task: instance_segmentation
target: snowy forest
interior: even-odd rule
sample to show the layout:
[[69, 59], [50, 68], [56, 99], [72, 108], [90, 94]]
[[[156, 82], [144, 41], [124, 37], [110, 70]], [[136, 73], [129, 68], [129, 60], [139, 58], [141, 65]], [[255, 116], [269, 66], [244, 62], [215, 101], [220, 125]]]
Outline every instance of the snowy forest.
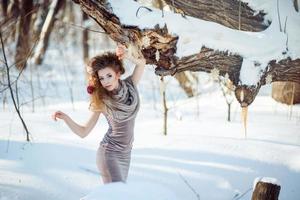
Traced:
[[[0, 172], [0, 200], [66, 200], [70, 199], [91, 200], [245, 200], [298, 200], [300, 195], [300, 13], [300, 0], [1, 0], [0, 13]], [[106, 117], [102, 115], [88, 135], [83, 138], [74, 135], [66, 123], [53, 120], [53, 113], [58, 110], [68, 113], [78, 124], [86, 124], [92, 112], [90, 108], [89, 75], [87, 66], [91, 58], [109, 51], [114, 53], [119, 45], [123, 45], [129, 54], [142, 56], [146, 63], [143, 75], [137, 88], [139, 94], [140, 108], [135, 121], [134, 136], [128, 177], [126, 182], [115, 182], [104, 184], [96, 164], [97, 148], [111, 127]], [[124, 59], [125, 74], [121, 75], [122, 80], [135, 73], [135, 64], [130, 60]]]

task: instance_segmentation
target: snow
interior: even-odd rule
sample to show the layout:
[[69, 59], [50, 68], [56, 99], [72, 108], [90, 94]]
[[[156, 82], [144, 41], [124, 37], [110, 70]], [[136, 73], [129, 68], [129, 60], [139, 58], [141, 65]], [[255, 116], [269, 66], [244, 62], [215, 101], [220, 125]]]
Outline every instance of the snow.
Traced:
[[[300, 106], [294, 106], [291, 120], [288, 116], [289, 110], [287, 106], [275, 102], [268, 96], [260, 95], [249, 108], [248, 136], [245, 140], [240, 115], [240, 107], [235, 100], [232, 106], [232, 122], [226, 122], [227, 107], [223, 96], [212, 84], [209, 91], [207, 84], [198, 100], [176, 97], [178, 93], [176, 83], [173, 79], [166, 79], [166, 84], [170, 108], [168, 124], [168, 136], [163, 136], [162, 131], [162, 124], [163, 120], [159, 102], [155, 101], [149, 92], [149, 80], [154, 79], [153, 70], [148, 69], [139, 88], [142, 101], [141, 109], [136, 122], [134, 148], [132, 154], [132, 161], [127, 184], [119, 183], [108, 185], [102, 185], [95, 161], [96, 151], [100, 142], [108, 127], [103, 117], [87, 138], [82, 139], [74, 135], [63, 123], [51, 121], [50, 115], [56, 110], [60, 109], [68, 113], [79, 123], [85, 122], [90, 114], [87, 101], [75, 101], [74, 109], [66, 96], [61, 104], [54, 104], [44, 107], [37, 108], [38, 112], [32, 113], [26, 108], [23, 113], [32, 135], [33, 142], [27, 144], [24, 140], [24, 132], [17, 116], [9, 111], [1, 111], [0, 116], [0, 199], [26, 199], [36, 200], [42, 197], [46, 200], [55, 199], [81, 199], [87, 200], [98, 199], [144, 199], [195, 199], [196, 195], [193, 190], [203, 199], [231, 199], [242, 194], [250, 188], [256, 177], [275, 177], [281, 184], [280, 200], [296, 199], [300, 194], [298, 184], [300, 180], [300, 137], [299, 133], [300, 121]], [[250, 199], [252, 192], [248, 192], [243, 198]], [[196, 115], [197, 103], [200, 114]], [[178, 113], [182, 114], [181, 118], [177, 118]], [[160, 84], [156, 83], [157, 91]]]
[[[101, 197], [101, 200], [122, 199], [136, 199], [151, 200], [155, 199], [162, 200], [177, 200], [177, 198], [174, 193], [167, 188], [163, 185], [158, 183], [151, 182], [147, 183], [146, 181], [140, 182], [136, 181], [138, 182], [131, 182], [126, 184], [124, 183], [116, 183], [108, 184], [103, 186], [99, 186], [96, 188], [89, 194], [82, 198], [80, 199], [83, 200], [99, 200], [99, 197]], [[137, 192], [137, 191], [141, 191], [142, 192]], [[147, 188], [147, 190], [144, 189]]]
[[[232, 104], [231, 122], [226, 122], [227, 114], [226, 102], [218, 86], [212, 80], [211, 75], [198, 73], [199, 82], [198, 89], [199, 97], [187, 99], [175, 79], [171, 77], [164, 77], [169, 109], [168, 136], [163, 135], [163, 115], [159, 90], [160, 80], [154, 74], [153, 67], [147, 66], [140, 86], [141, 108], [136, 120], [135, 131], [135, 138], [129, 175], [127, 183], [102, 184], [95, 162], [96, 150], [108, 127], [103, 115], [88, 137], [82, 139], [74, 135], [61, 121], [55, 123], [51, 118], [51, 114], [58, 109], [68, 113], [76, 122], [84, 124], [90, 115], [88, 97], [86, 89], [85, 71], [80, 48], [64, 38], [69, 36], [67, 31], [61, 30], [51, 36], [56, 46], [51, 43], [42, 66], [35, 68], [29, 63], [28, 68], [20, 78], [20, 102], [30, 102], [31, 94], [28, 83], [31, 77], [37, 100], [33, 110], [32, 104], [22, 105], [21, 111], [31, 133], [31, 143], [25, 142], [25, 133], [9, 99], [4, 109], [1, 103], [0, 122], [0, 200], [64, 200], [68, 199], [101, 200], [129, 199], [190, 200], [199, 198], [204, 200], [235, 199], [246, 193], [241, 199], [251, 199], [251, 192], [247, 192], [257, 177], [271, 177], [273, 183], [281, 183], [280, 200], [297, 199], [300, 195], [299, 185], [300, 179], [300, 105], [291, 107], [277, 103], [270, 97], [270, 85], [262, 87], [257, 97], [248, 109], [248, 117], [247, 138], [245, 138], [241, 117], [241, 107], [235, 99]], [[294, 23], [299, 21], [299, 15], [292, 10], [290, 1], [280, 1], [282, 13], [288, 14], [287, 32], [289, 36], [289, 53], [282, 55], [285, 50], [286, 35], [277, 31], [278, 25], [273, 17], [274, 2], [265, 0], [260, 4], [256, 1], [250, 1], [249, 5], [255, 8], [259, 7], [270, 12], [266, 17], [274, 22], [267, 30], [257, 33], [252, 33], [232, 30], [211, 22], [207, 22], [189, 17], [185, 19], [178, 15], [166, 12], [163, 19], [159, 10], [149, 12], [142, 8], [138, 18], [134, 17], [138, 5], [133, 1], [112, 1], [114, 12], [119, 12], [122, 21], [130, 20], [134, 24], [144, 27], [148, 24], [154, 25], [159, 22], [162, 26], [166, 21], [170, 31], [182, 34], [178, 44], [178, 57], [199, 52], [202, 45], [223, 50], [230, 48], [232, 53], [239, 53], [245, 57], [241, 73], [242, 84], [256, 84], [267, 60], [272, 59], [279, 59], [286, 56], [299, 57], [299, 25]], [[92, 42], [91, 56], [103, 51], [106, 40], [100, 44], [98, 34]], [[126, 76], [132, 72], [132, 68], [126, 64]], [[19, 73], [12, 70], [13, 77]], [[122, 6], [126, 6], [126, 13]]]
[[246, 58], [244, 58], [241, 68], [240, 75], [240, 80], [242, 85], [255, 85], [259, 82], [260, 78], [261, 75], [264, 69], [264, 68], [261, 67], [261, 64], [259, 64]]
[[[263, 32], [258, 32], [254, 33], [252, 32], [238, 31], [228, 28], [216, 23], [202, 20], [188, 16], [184, 19], [181, 15], [166, 11], [162, 18], [161, 11], [152, 7], [152, 12], [141, 8], [137, 18], [136, 16], [136, 12], [142, 4], [140, 4], [134, 1], [126, 1], [110, 0], [113, 11], [120, 19], [122, 24], [137, 25], [142, 29], [145, 28], [153, 28], [157, 23], [162, 27], [166, 24], [168, 28], [169, 32], [179, 36], [179, 39], [177, 47], [177, 55], [180, 57], [198, 53], [203, 45], [217, 50], [221, 50], [225, 51], [228, 50], [233, 53], [238, 53], [246, 57], [262, 58], [267, 59], [266, 56], [270, 56], [270, 58], [278, 57], [282, 57], [281, 54], [284, 49], [286, 38], [283, 33], [279, 33], [274, 36], [274, 33], [270, 34]], [[128, 12], [123, 12], [125, 7]]]
[[269, 177], [258, 177], [254, 180], [253, 189], [254, 190], [258, 182], [269, 183], [271, 184], [280, 186], [280, 185], [279, 181], [275, 178]]

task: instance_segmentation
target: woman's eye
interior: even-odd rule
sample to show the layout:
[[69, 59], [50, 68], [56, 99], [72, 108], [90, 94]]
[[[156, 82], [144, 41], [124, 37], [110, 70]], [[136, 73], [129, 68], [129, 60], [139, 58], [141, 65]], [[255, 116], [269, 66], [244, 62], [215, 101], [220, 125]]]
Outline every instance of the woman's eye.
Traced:
[[105, 79], [103, 78], [99, 78], [100, 81], [103, 81]]
[[106, 77], [111, 78], [113, 76], [110, 74]]

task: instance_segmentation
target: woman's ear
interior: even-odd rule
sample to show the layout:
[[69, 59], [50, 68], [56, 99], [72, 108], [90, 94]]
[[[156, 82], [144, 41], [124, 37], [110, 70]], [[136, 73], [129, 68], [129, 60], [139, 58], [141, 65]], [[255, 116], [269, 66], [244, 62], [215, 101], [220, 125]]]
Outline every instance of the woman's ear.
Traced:
[[119, 79], [121, 76], [121, 72], [119, 70], [116, 74], [117, 78]]

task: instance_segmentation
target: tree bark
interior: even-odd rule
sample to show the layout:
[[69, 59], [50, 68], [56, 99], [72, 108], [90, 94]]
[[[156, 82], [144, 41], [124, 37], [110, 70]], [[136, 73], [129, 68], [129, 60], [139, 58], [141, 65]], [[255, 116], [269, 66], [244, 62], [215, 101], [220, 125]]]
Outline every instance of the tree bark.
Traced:
[[[188, 97], [193, 97], [195, 94], [195, 92], [193, 88], [193, 85], [196, 84], [197, 80], [197, 77], [194, 77], [191, 73], [190, 71], [183, 71], [185, 72], [177, 73], [174, 76], [175, 79], [177, 79], [180, 86], [185, 92]], [[192, 81], [191, 79], [192, 77]]]
[[7, 16], [8, 1], [9, 0], [2, 0], [1, 7], [2, 7], [2, 11], [3, 13], [2, 12], [4, 19], [5, 20]]
[[[165, 69], [157, 68], [156, 73], [159, 75], [169, 75], [187, 70], [196, 71], [204, 71], [209, 73], [213, 70], [218, 70], [221, 76], [228, 74], [230, 79], [235, 86], [235, 94], [237, 99], [242, 106], [247, 106], [251, 104], [255, 98], [261, 86], [268, 83], [278, 81], [290, 81], [300, 83], [300, 59], [292, 60], [288, 58], [280, 61], [277, 64], [275, 60], [270, 61], [267, 67], [266, 66], [267, 71], [263, 75], [257, 85], [251, 86], [239, 85], [239, 78], [242, 61], [242, 57], [238, 55], [231, 55], [227, 52], [223, 52], [215, 51], [209, 48], [203, 47], [200, 53], [185, 57], [184, 57], [177, 61], [173, 68]], [[268, 77], [271, 77], [270, 82], [267, 81]], [[242, 91], [243, 95], [240, 95]]]
[[[3, 38], [3, 40], [6, 42], [10, 37], [14, 42], [15, 38], [17, 26], [17, 24], [16, 22], [19, 15], [20, 15], [19, 4], [18, 0], [13, 0], [9, 2], [6, 13], [6, 17], [0, 22], [0, 28], [2, 32]], [[8, 32], [8, 34], [5, 34], [5, 32]], [[5, 13], [4, 14], [5, 16]]]
[[[83, 60], [86, 62], [88, 60], [89, 56], [89, 52], [88, 37], [88, 30], [86, 27], [83, 31], [82, 36], [83, 53]], [[82, 13], [82, 19], [83, 25], [85, 21], [88, 20], [88, 16], [83, 12]]]
[[256, 185], [252, 196], [251, 200], [278, 200], [279, 195], [281, 186], [270, 183], [263, 182], [259, 181]]
[[43, 3], [41, 3], [37, 12], [36, 15], [34, 22], [33, 30], [35, 39], [39, 37], [40, 34], [44, 23], [46, 19], [50, 3], [50, 0], [43, 0]]
[[[111, 38], [116, 42], [124, 44], [125, 46], [129, 46], [130, 43], [134, 43], [136, 45], [137, 49], [141, 51], [145, 58], [147, 63], [162, 67], [163, 68], [168, 68], [174, 64], [174, 54], [176, 51], [176, 45], [178, 38], [177, 36], [173, 36], [169, 34], [166, 27], [162, 29], [157, 28], [153, 29], [146, 30], [140, 30], [139, 27], [122, 25], [119, 20], [117, 16], [110, 12], [106, 7], [105, 3], [101, 1], [79, 0], [72, 0], [75, 2], [79, 3], [83, 11], [96, 21]], [[150, 44], [145, 47], [142, 41], [143, 38], [150, 38]], [[158, 60], [156, 60], [156, 55], [157, 50], [160, 56]]]
[[164, 120], [163, 127], [163, 131], [164, 135], [167, 135], [168, 121], [167, 122], [168, 116], [168, 110], [169, 110], [167, 106], [166, 93], [166, 83], [164, 82], [164, 78], [162, 77], [160, 81], [161, 81], [160, 83], [160, 87], [162, 98], [163, 110]]
[[278, 102], [283, 103], [288, 105], [299, 104], [300, 102], [300, 85], [299, 83], [289, 82], [274, 82], [272, 85], [272, 98]]
[[294, 3], [294, 7], [297, 12], [299, 12], [299, 7], [298, 0], [294, 0], [293, 3]]
[[[263, 75], [257, 84], [252, 86], [245, 85], [241, 85], [239, 77], [243, 58], [239, 55], [234, 55], [229, 52], [216, 51], [205, 47], [203, 47], [199, 53], [181, 58], [175, 57], [176, 47], [178, 37], [168, 33], [167, 27], [160, 29], [156, 27], [152, 29], [145, 29], [141, 30], [137, 27], [124, 25], [120, 23], [119, 18], [115, 15], [106, 7], [107, 5], [103, 2], [84, 0], [73, 0], [74, 2], [79, 3], [83, 11], [95, 20], [114, 41], [127, 45], [134, 43], [146, 59], [147, 64], [153, 64], [157, 66], [156, 70], [156, 74], [161, 76], [168, 75], [173, 75], [176, 73], [188, 70], [193, 71], [217, 72], [221, 76], [228, 74], [229, 79], [231, 80], [235, 87], [235, 94], [242, 107], [246, 107], [252, 103], [256, 96], [261, 86], [261, 85], [275, 81], [292, 81], [300, 83], [300, 59], [293, 60], [289, 59], [284, 59], [277, 63], [274, 61], [270, 61]], [[143, 38], [149, 39], [148, 46], [143, 43]], [[211, 11], [207, 11], [206, 14], [210, 15]], [[155, 56], [159, 53], [159, 59]]]
[[30, 51], [30, 47], [31, 35], [30, 33], [31, 19], [33, 8], [33, 1], [31, 0], [23, 0], [21, 4], [21, 12], [20, 16], [19, 29], [18, 27], [19, 32], [17, 41], [15, 58], [16, 66], [20, 70], [26, 67], [27, 57], [29, 55], [27, 55]]
[[266, 14], [261, 11], [257, 13], [249, 7], [247, 3], [242, 2], [238, 0], [215, 0], [211, 1], [203, 0], [164, 0], [169, 6], [175, 8], [175, 11], [182, 12], [187, 15], [201, 19], [218, 23], [230, 28], [239, 30], [248, 31], [261, 31], [269, 27], [264, 22], [264, 15]]

